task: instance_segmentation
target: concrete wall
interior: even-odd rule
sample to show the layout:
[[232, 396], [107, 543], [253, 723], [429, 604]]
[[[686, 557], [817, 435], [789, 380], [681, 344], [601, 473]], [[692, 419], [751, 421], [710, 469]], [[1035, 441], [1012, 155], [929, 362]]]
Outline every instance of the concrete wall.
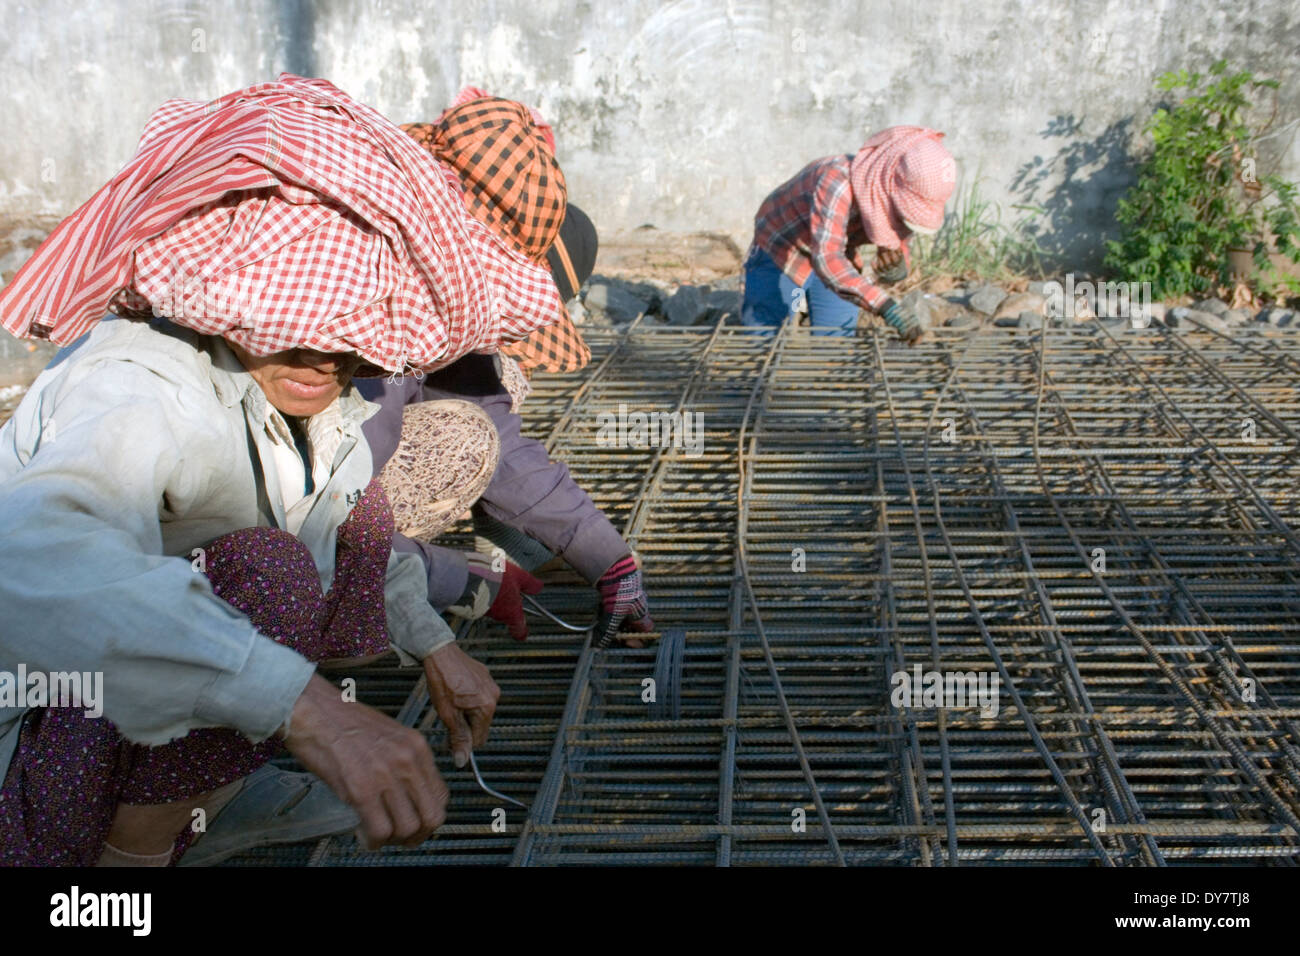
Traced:
[[[745, 244], [756, 207], [766, 193], [814, 157], [857, 148], [869, 131], [902, 122], [945, 129], [966, 187], [976, 178], [1011, 221], [1013, 203], [1043, 206], [1049, 246], [1086, 265], [1113, 224], [1114, 200], [1130, 180], [1138, 133], [1156, 100], [1152, 80], [1160, 71], [1204, 67], [1218, 57], [1282, 80], [1282, 120], [1300, 116], [1300, 6], [1292, 0], [1134, 2], [1130, 0], [990, 0], [980, 3], [916, 0], [606, 0], [600, 3], [565, 0], [284, 0], [50, 0], [22, 3], [4, 0], [0, 22], [0, 214], [66, 213], [126, 162], [150, 110], [169, 96], [203, 99], [274, 76], [281, 68], [325, 77], [399, 121], [432, 118], [465, 83], [531, 102], [552, 119], [573, 198], [606, 229], [652, 223], [661, 229], [726, 231]], [[1270, 142], [1293, 179], [1300, 173], [1300, 151], [1294, 128]]]

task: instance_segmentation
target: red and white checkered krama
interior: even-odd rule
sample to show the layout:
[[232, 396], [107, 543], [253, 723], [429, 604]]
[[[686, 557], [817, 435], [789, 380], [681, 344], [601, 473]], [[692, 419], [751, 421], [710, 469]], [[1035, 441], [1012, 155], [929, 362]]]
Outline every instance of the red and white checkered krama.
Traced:
[[437, 369], [472, 351], [492, 351], [554, 320], [561, 303], [548, 270], [528, 260], [465, 209], [458, 180], [394, 124], [325, 81], [282, 74], [278, 81], [237, 91], [207, 104], [170, 100], [151, 117], [136, 155], [123, 170], [59, 226], [0, 293], [0, 324], [14, 334], [45, 336], [60, 344], [73, 341], [94, 325], [109, 306], [126, 313], [148, 310], [203, 333], [222, 335], [260, 356], [300, 346], [329, 352], [352, 351], [385, 370]]

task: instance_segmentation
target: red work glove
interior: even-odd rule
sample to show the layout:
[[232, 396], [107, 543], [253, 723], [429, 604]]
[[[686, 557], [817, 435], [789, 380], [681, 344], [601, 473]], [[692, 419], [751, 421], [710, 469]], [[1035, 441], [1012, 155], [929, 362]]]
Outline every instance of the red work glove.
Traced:
[[502, 571], [493, 570], [491, 556], [472, 553], [467, 555], [468, 575], [466, 588], [458, 602], [448, 607], [451, 612], [470, 619], [477, 619], [485, 615], [506, 625], [512, 638], [521, 641], [527, 640], [528, 632], [522, 602], [522, 594], [536, 595], [543, 589], [542, 582], [512, 562], [506, 560]]
[[507, 561], [496, 597], [488, 611], [488, 616], [506, 625], [511, 637], [518, 641], [524, 641], [529, 636], [522, 601], [522, 594], [536, 595], [543, 589], [542, 582], [512, 562]]
[[600, 607], [594, 639], [595, 646], [599, 648], [608, 647], [620, 630], [645, 633], [653, 629], [653, 622], [648, 613], [648, 597], [644, 589], [638, 563], [631, 553], [614, 563], [596, 583], [600, 598]]

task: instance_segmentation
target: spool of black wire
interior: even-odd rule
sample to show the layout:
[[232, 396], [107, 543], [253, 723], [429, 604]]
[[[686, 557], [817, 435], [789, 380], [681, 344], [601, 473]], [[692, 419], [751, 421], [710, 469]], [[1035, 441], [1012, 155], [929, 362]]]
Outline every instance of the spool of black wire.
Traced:
[[685, 628], [670, 628], [662, 631], [659, 639], [654, 674], [656, 697], [648, 709], [652, 720], [678, 720], [681, 716], [681, 689], [684, 658]]

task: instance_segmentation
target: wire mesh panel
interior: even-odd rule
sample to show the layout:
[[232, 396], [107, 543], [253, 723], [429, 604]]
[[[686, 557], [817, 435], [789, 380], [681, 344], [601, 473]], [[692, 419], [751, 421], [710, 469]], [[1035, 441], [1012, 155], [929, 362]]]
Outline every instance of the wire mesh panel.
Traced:
[[[651, 328], [639, 322], [624, 330], [591, 329], [592, 366], [575, 376], [539, 376], [524, 410], [527, 426], [573, 473], [642, 557], [653, 618], [674, 645], [603, 649], [541, 621], [521, 645], [495, 627], [476, 627], [462, 640], [491, 669], [503, 692], [490, 742], [477, 757], [485, 780], [530, 808], [505, 807], [440, 758], [453, 793], [448, 824], [422, 848], [360, 853], [349, 837], [246, 854], [239, 863], [395, 864], [847, 864], [950, 865], [1021, 862], [1101, 865], [1296, 862], [1300, 835], [1300, 548], [1299, 525], [1300, 336], [1256, 325], [1230, 337], [1209, 331], [1110, 330], [1098, 322], [1031, 335], [994, 329], [966, 336], [948, 332], [910, 350], [874, 331], [855, 339], [825, 338], [789, 325], [773, 335], [735, 327]], [[389, 666], [364, 672], [360, 693], [442, 745], [417, 672]], [[571, 572], [554, 571], [541, 598], [563, 619], [591, 621], [595, 593]]]

